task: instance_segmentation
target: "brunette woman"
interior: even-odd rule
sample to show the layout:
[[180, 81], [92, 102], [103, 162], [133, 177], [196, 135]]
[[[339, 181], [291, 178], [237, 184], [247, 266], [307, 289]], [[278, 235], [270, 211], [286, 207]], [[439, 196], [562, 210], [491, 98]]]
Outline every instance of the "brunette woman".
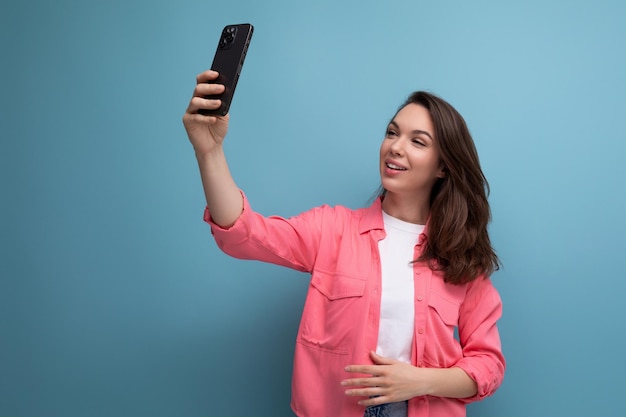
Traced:
[[366, 416], [409, 417], [465, 417], [465, 404], [490, 396], [502, 382], [505, 364], [496, 323], [501, 315], [501, 300], [489, 277], [500, 265], [487, 233], [490, 211], [487, 199], [488, 186], [472, 139], [462, 116], [444, 100], [424, 91], [411, 94], [390, 121], [380, 147], [381, 193], [371, 206], [355, 210], [344, 207], [320, 206], [290, 218], [266, 217], [256, 213], [231, 176], [223, 149], [229, 118], [200, 115], [198, 110], [219, 108], [220, 102], [202, 98], [223, 92], [223, 85], [207, 83], [218, 76], [211, 70], [197, 76], [197, 84], [183, 120], [199, 164], [207, 205], [205, 217], [221, 250], [234, 257], [269, 262], [312, 274], [297, 338], [293, 369], [292, 410], [300, 417], [361, 417]]

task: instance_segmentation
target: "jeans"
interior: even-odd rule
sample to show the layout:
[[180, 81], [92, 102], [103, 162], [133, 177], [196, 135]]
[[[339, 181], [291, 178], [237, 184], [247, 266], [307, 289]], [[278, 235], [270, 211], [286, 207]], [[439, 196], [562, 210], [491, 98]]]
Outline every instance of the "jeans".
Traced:
[[365, 411], [364, 417], [407, 417], [407, 401], [401, 401], [403, 402], [398, 402], [382, 404], [380, 405], [367, 407]]

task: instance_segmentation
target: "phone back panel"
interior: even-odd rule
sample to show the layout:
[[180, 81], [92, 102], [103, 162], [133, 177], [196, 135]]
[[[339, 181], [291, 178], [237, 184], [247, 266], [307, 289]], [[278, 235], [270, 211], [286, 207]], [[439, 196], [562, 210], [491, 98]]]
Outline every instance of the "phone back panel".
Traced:
[[211, 68], [219, 73], [219, 77], [211, 82], [225, 85], [225, 91], [220, 95], [206, 97], [209, 98], [218, 98], [223, 102], [219, 109], [212, 111], [206, 110], [203, 114], [209, 114], [224, 115], [228, 113], [239, 77], [253, 33], [253, 26], [249, 24], [227, 25], [223, 30], [216, 50]]

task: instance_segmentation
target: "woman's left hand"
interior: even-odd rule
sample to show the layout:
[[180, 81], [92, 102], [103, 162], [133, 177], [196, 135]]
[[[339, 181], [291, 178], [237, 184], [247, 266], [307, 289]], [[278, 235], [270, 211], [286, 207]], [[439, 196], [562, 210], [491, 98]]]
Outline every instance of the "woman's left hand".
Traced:
[[350, 365], [345, 368], [346, 372], [370, 375], [366, 377], [359, 377], [345, 380], [341, 382], [341, 386], [354, 387], [346, 390], [346, 396], [367, 397], [357, 403], [361, 405], [368, 406], [394, 402], [404, 401], [414, 397], [428, 394], [428, 369], [416, 367], [410, 364], [387, 358], [371, 352], [371, 358], [375, 365]]

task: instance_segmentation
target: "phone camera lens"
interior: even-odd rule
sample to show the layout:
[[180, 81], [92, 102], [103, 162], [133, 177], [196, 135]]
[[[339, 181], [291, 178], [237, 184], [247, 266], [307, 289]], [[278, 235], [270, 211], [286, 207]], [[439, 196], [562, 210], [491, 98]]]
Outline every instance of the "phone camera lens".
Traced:
[[230, 44], [232, 44], [236, 36], [237, 32], [237, 27], [235, 26], [228, 26], [223, 29], [221, 38], [220, 39], [218, 46], [221, 49], [225, 49], [229, 48]]

